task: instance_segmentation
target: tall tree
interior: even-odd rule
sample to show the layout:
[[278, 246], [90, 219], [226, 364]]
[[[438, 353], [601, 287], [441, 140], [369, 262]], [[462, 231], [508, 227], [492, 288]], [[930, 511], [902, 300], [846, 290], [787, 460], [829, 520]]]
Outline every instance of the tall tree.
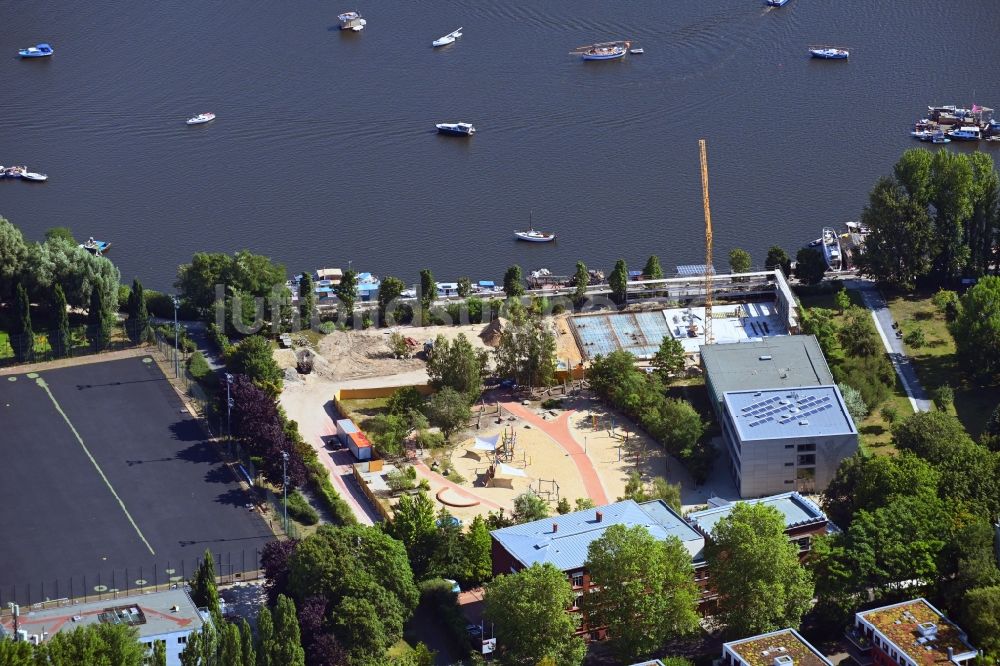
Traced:
[[243, 660], [243, 666], [256, 666], [257, 662], [253, 633], [247, 620], [244, 616], [239, 623], [239, 628], [241, 648], [241, 652]]
[[[904, 188], [889, 178], [880, 178], [869, 195], [869, 201], [862, 214], [862, 223], [871, 230], [865, 239], [865, 251], [856, 258], [856, 265], [862, 273], [880, 282], [903, 289], [913, 289], [917, 280], [929, 274], [938, 245], [937, 234], [925, 203], [921, 203]], [[923, 195], [925, 184], [914, 183], [912, 187]]]
[[98, 350], [103, 350], [108, 346], [111, 340], [113, 325], [113, 318], [107, 312], [103, 288], [96, 284], [91, 292], [87, 323], [88, 335], [92, 345]]
[[506, 271], [503, 280], [503, 291], [508, 299], [519, 299], [524, 295], [525, 291], [524, 287], [521, 267], [518, 265], [511, 265]]
[[661, 378], [666, 381], [684, 370], [686, 356], [682, 343], [677, 339], [668, 335], [664, 337], [658, 350], [653, 357], [651, 363], [657, 370], [661, 374]]
[[216, 581], [214, 558], [210, 550], [206, 550], [193, 579], [190, 583], [192, 599], [198, 607], [205, 607], [216, 616], [221, 617], [221, 612]]
[[992, 156], [984, 152], [977, 151], [967, 155], [972, 171], [973, 179], [971, 196], [972, 204], [972, 213], [966, 225], [966, 241], [970, 253], [968, 269], [976, 276], [985, 275], [996, 258], [996, 246], [1000, 229], [1000, 177], [997, 173]]
[[316, 306], [316, 301], [315, 286], [311, 274], [307, 272], [302, 272], [300, 276], [298, 297], [300, 322], [303, 329], [308, 329], [312, 327], [313, 316]]
[[55, 351], [58, 356], [66, 356], [70, 355], [72, 342], [71, 337], [66, 299], [61, 286], [56, 284], [53, 289], [53, 298], [52, 303], [56, 321], [56, 326], [54, 340], [54, 345]]
[[765, 261], [765, 269], [770, 270], [780, 268], [786, 277], [791, 276], [791, 260], [786, 251], [779, 246], [773, 246], [769, 248]]
[[985, 276], [963, 295], [958, 316], [949, 328], [956, 345], [956, 354], [960, 362], [964, 365], [969, 376], [977, 382], [985, 385], [995, 383], [1000, 377], [1000, 276]]
[[884, 352], [884, 348], [880, 338], [873, 324], [869, 311], [854, 305], [845, 311], [844, 318], [838, 333], [838, 339], [842, 348], [846, 354], [853, 356], [868, 357], [875, 356]]
[[270, 655], [270, 663], [291, 666], [305, 666], [305, 655], [301, 643], [300, 630], [294, 603], [290, 598], [284, 595], [279, 595], [274, 613], [274, 638]]
[[0, 215], [0, 300], [5, 300], [13, 292], [17, 278], [22, 274], [25, 261], [29, 254], [27, 245], [20, 230]]
[[513, 378], [518, 385], [545, 386], [552, 384], [556, 368], [556, 348], [555, 337], [544, 319], [526, 316], [513, 321], [503, 328], [500, 339], [494, 352], [496, 372], [499, 376]]
[[471, 278], [464, 276], [457, 279], [457, 293], [459, 297], [466, 298], [470, 296], [472, 292], [472, 287]]
[[16, 288], [15, 318], [11, 334], [11, 342], [15, 356], [20, 361], [31, 361], [34, 356], [34, 336], [31, 319], [29, 298], [25, 287], [19, 283]]
[[128, 316], [127, 325], [127, 331], [130, 338], [133, 342], [138, 342], [143, 341], [146, 337], [149, 325], [149, 316], [143, 288], [141, 283], [136, 277], [133, 282], [129, 297], [127, 312]]
[[399, 316], [397, 314], [398, 306], [389, 309], [393, 302], [401, 296], [406, 287], [405, 283], [401, 279], [391, 276], [386, 276], [380, 283], [378, 294], [378, 304], [380, 316], [380, 321], [387, 325], [392, 325], [398, 323]]
[[415, 495], [404, 494], [399, 499], [393, 511], [393, 519], [388, 523], [387, 531], [390, 535], [402, 542], [408, 554], [410, 563], [416, 577], [422, 579], [428, 567], [435, 544], [436, 529], [435, 524], [435, 504], [422, 489]]
[[1000, 585], [988, 587], [984, 587], [971, 590], [965, 595], [962, 612], [964, 617], [963, 626], [969, 633], [973, 644], [992, 655], [1000, 654]]
[[972, 214], [973, 205], [972, 201], [973, 177], [971, 165], [966, 155], [949, 151], [936, 151], [931, 159], [931, 191], [930, 202], [934, 211], [939, 253], [935, 262], [935, 268], [940, 278], [947, 283], [954, 280], [965, 267], [969, 258], [969, 247], [964, 243], [965, 226]]
[[283, 372], [274, 359], [271, 343], [261, 335], [254, 335], [246, 338], [237, 344], [227, 359], [227, 366], [232, 373], [246, 375], [253, 383], [271, 396], [276, 398], [280, 392], [283, 378]]
[[255, 648], [256, 662], [257, 666], [281, 666], [281, 664], [272, 661], [271, 657], [273, 649], [273, 644], [275, 640], [275, 631], [273, 617], [267, 606], [261, 605], [258, 610], [257, 621], [257, 640]]
[[466, 395], [458, 392], [452, 388], [446, 386], [433, 395], [426, 404], [426, 413], [431, 424], [439, 427], [446, 440], [459, 428], [468, 423], [471, 418], [470, 404]]
[[513, 574], [499, 576], [486, 586], [485, 599], [485, 618], [493, 624], [497, 641], [497, 651], [501, 664], [515, 666], [533, 666], [547, 657], [560, 666], [576, 666], [582, 663], [586, 648], [582, 640], [574, 635], [576, 621], [566, 612], [573, 600], [573, 593], [566, 575], [551, 564], [537, 564]]
[[914, 148], [905, 151], [894, 166], [893, 173], [895, 183], [903, 189], [907, 198], [913, 202], [918, 208], [926, 209], [930, 202], [933, 194], [932, 165], [933, 153], [923, 148]]
[[694, 577], [690, 554], [681, 541], [672, 535], [665, 541], [655, 539], [645, 526], [612, 525], [597, 539], [590, 544], [585, 567], [598, 591], [584, 596], [584, 608], [594, 626], [607, 626], [613, 650], [623, 662], [629, 662], [660, 647], [665, 641], [692, 633], [697, 629], [699, 621], [697, 606], [700, 594]]
[[420, 285], [419, 298], [423, 308], [429, 308], [431, 303], [437, 298], [437, 285], [430, 269], [424, 269], [420, 271]]
[[735, 248], [729, 252], [729, 258], [730, 268], [732, 273], [745, 273], [750, 271], [752, 262], [751, 255], [746, 250], [739, 248]]
[[578, 307], [582, 305], [586, 298], [590, 278], [588, 270], [583, 261], [576, 262], [576, 269], [573, 281], [575, 289], [573, 298], [574, 302]]
[[232, 664], [239, 666], [244, 663], [243, 648], [239, 626], [231, 623], [223, 623], [218, 628], [219, 637], [218, 642], [218, 650], [216, 663], [221, 664]]
[[887, 505], [893, 498], [904, 495], [936, 494], [940, 479], [940, 473], [925, 460], [906, 450], [895, 456], [866, 456], [856, 454], [842, 462], [834, 478], [824, 491], [824, 508], [829, 518], [842, 529], [849, 527], [854, 515], [861, 509], [874, 510]]
[[727, 627], [726, 634], [736, 637], [754, 635], [790, 626], [797, 627], [813, 596], [813, 585], [810, 575], [800, 564], [796, 547], [786, 538], [783, 514], [772, 507], [761, 504], [737, 504], [730, 514], [716, 523], [706, 547], [706, 558], [712, 574], [711, 583], [719, 595], [720, 617]]
[[643, 269], [643, 275], [648, 279], [663, 279], [663, 272], [658, 255], [653, 254], [649, 257]]
[[478, 514], [473, 520], [464, 541], [466, 559], [469, 565], [469, 584], [477, 586], [489, 579], [492, 574], [492, 539], [485, 520]]
[[482, 391], [483, 383], [483, 372], [488, 359], [485, 351], [477, 351], [464, 334], [460, 333], [450, 343], [444, 335], [439, 335], [435, 341], [434, 347], [427, 362], [427, 372], [432, 386], [437, 389], [450, 387], [463, 394], [470, 403], [478, 399]]
[[628, 272], [626, 263], [624, 259], [618, 259], [608, 279], [609, 285], [611, 289], [611, 295], [612, 299], [617, 305], [621, 306], [627, 303]]
[[335, 295], [339, 302], [338, 309], [338, 315], [341, 315], [341, 321], [345, 323], [353, 316], [355, 303], [357, 298], [357, 292], [358, 284], [357, 273], [349, 269], [343, 273], [340, 283], [335, 288]]
[[796, 262], [795, 273], [797, 278], [807, 284], [816, 284], [822, 281], [827, 269], [827, 264], [822, 252], [812, 247], [804, 247], [799, 250], [796, 255]]

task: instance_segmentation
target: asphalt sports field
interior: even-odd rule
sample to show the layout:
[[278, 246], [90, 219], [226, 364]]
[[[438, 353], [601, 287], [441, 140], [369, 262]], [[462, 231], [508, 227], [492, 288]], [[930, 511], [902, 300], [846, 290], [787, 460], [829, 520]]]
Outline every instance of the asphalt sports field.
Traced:
[[207, 548], [217, 555], [217, 574], [229, 574], [257, 568], [257, 553], [273, 536], [259, 513], [246, 509], [247, 495], [217, 455], [156, 364], [146, 356], [0, 378], [0, 606], [14, 600], [21, 604], [168, 583], [190, 575]]

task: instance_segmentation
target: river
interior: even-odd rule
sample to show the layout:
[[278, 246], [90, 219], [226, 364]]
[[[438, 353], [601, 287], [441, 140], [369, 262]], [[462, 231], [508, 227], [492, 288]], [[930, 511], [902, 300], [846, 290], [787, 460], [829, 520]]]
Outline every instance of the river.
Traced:
[[[470, 0], [343, 4], [320, 1], [18, 3], [6, 1], [1, 43], [0, 160], [50, 174], [49, 183], [0, 181], [0, 212], [37, 240], [49, 226], [70, 226], [79, 238], [107, 239], [125, 281], [137, 275], [149, 287], [169, 290], [177, 267], [195, 252], [248, 249], [271, 256], [293, 272], [335, 265], [416, 281], [419, 269], [430, 267], [438, 280], [498, 279], [510, 263], [570, 274], [577, 259], [607, 270], [619, 256], [638, 269], [650, 253], [659, 253], [664, 266], [703, 262], [703, 225], [697, 139], [707, 138], [717, 267], [724, 267], [731, 247], [747, 248], [758, 265], [772, 243], [794, 250], [826, 226], [858, 218], [871, 185], [914, 141], [906, 133], [928, 104], [1000, 105], [996, 2], [968, 0], [957, 5], [931, 0], [793, 0], [782, 9], [768, 9], [756, 0], [537, 0], [533, 2]], [[583, 43], [630, 37], [646, 53], [611, 62], [583, 62], [567, 53]], [[511, 231], [526, 225], [530, 212], [537, 228], [557, 233], [556, 243], [540, 245], [516, 243]], [[810, 61], [805, 50], [811, 42], [849, 46], [849, 61]], [[471, 140], [438, 136], [432, 126], [443, 121], [469, 121], [480, 130]], [[337, 31], [336, 14], [352, 8], [365, 14], [369, 27], [359, 34]], [[19, 61], [15, 50], [44, 40], [57, 50], [51, 60]], [[464, 36], [451, 46], [434, 50], [429, 42], [461, 25]], [[183, 120], [205, 110], [219, 115], [209, 126], [187, 127]]]

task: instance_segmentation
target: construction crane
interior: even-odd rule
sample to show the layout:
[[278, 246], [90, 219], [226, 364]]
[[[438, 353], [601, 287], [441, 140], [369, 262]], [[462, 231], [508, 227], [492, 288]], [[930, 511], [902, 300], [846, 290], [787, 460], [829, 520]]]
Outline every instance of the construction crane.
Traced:
[[704, 216], [705, 220], [705, 310], [704, 322], [705, 344], [712, 344], [714, 340], [712, 329], [713, 281], [713, 235], [711, 221], [708, 181], [708, 169], [706, 143], [705, 139], [699, 139], [700, 162]]

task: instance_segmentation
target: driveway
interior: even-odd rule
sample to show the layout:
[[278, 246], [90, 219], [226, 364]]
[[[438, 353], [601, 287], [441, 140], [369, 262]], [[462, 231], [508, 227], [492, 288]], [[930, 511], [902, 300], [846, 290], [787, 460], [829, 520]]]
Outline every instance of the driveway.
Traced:
[[873, 282], [862, 280], [850, 280], [845, 282], [846, 288], [858, 290], [865, 305], [871, 313], [877, 330], [913, 408], [914, 412], [931, 410], [932, 402], [928, 394], [920, 383], [911, 359], [905, 353], [902, 339], [896, 336], [893, 317], [882, 294]]

